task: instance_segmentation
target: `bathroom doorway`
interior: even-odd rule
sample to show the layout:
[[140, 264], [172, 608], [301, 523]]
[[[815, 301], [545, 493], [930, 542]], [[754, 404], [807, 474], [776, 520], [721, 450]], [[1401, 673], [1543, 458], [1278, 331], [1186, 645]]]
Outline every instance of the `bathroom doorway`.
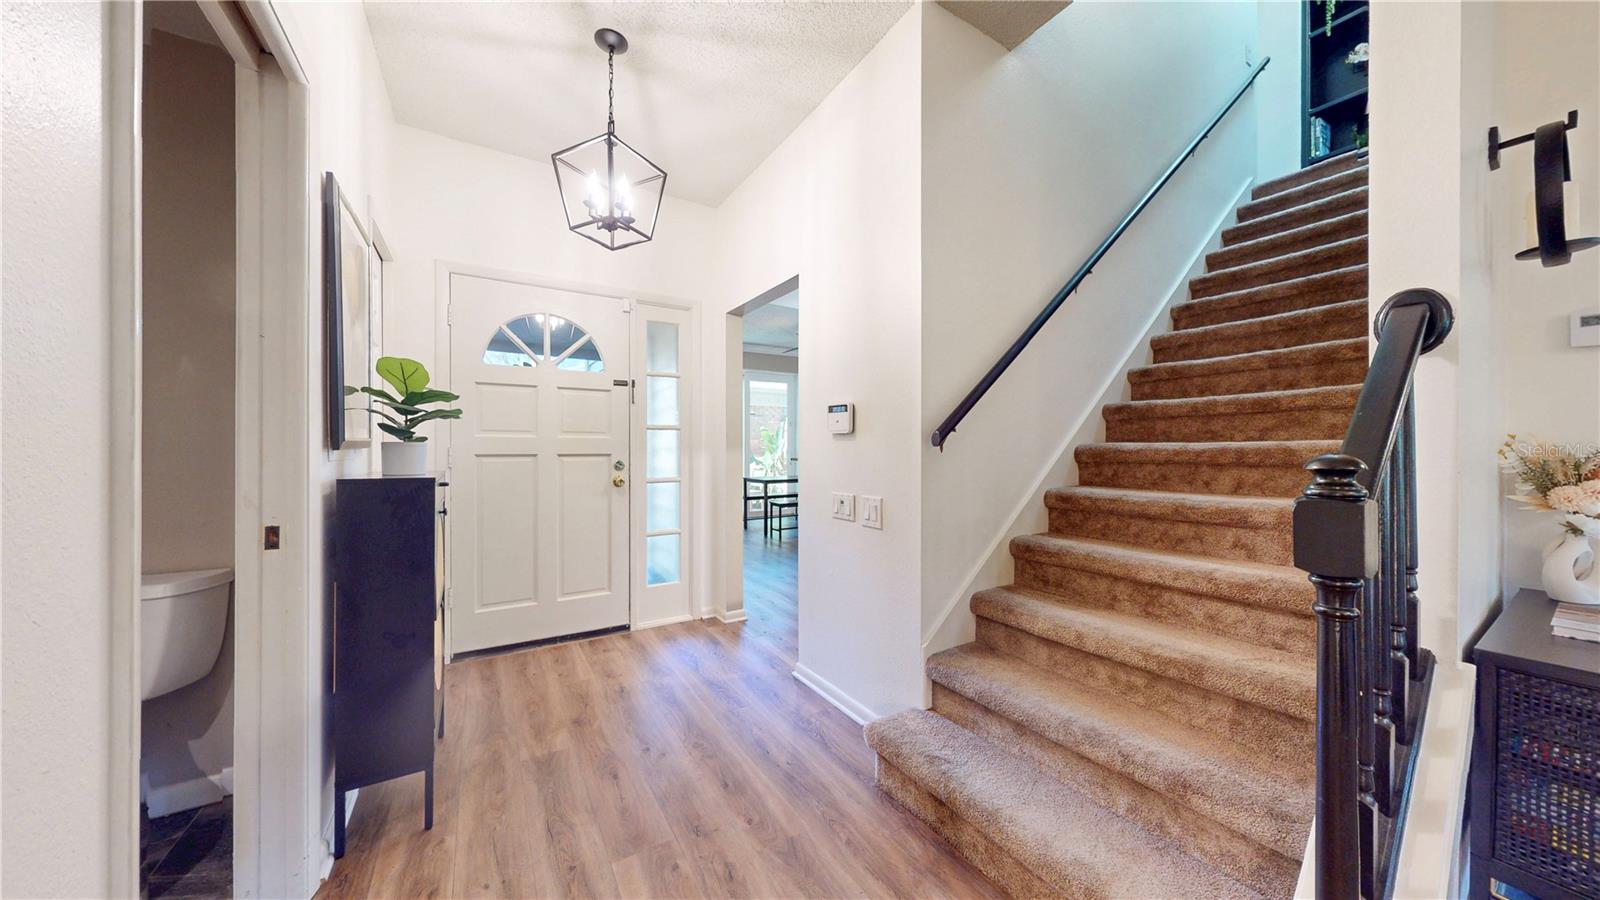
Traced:
[[308, 623], [313, 530], [308, 448], [311, 444], [312, 369], [303, 357], [313, 329], [310, 178], [306, 76], [272, 1], [186, 0], [106, 6], [108, 194], [111, 218], [110, 434], [112, 745], [112, 896], [304, 896], [317, 885], [307, 857], [317, 829], [306, 814], [323, 789], [308, 761], [316, 732], [309, 701], [317, 685]]
[[141, 541], [140, 650], [140, 887], [142, 896], [233, 896], [234, 650], [232, 592], [234, 570], [237, 233], [234, 60], [196, 2], [181, 1], [145, 5], [141, 118], [142, 152]]

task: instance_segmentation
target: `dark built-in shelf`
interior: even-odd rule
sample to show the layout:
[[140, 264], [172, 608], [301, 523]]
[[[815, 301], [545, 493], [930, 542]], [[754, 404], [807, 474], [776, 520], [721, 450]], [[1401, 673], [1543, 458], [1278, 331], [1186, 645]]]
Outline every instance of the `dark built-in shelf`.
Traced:
[[[1364, 4], [1356, 9], [1338, 16], [1331, 22], [1331, 28], [1336, 29], [1345, 23], [1367, 14], [1370, 7]], [[1307, 37], [1313, 39], [1319, 36], [1326, 36], [1327, 25], [1308, 30]]]
[[1318, 115], [1326, 111], [1349, 101], [1365, 97], [1368, 92], [1367, 87], [1363, 87], [1313, 107], [1308, 111], [1312, 115]]
[[[1370, 4], [1340, 2], [1331, 23], [1331, 34], [1320, 24], [1325, 8], [1322, 0], [1302, 0], [1302, 26], [1304, 30], [1302, 53], [1302, 112], [1299, 120], [1303, 164], [1307, 165], [1357, 147], [1357, 140], [1367, 132], [1367, 111], [1368, 75], [1365, 65], [1346, 62], [1350, 53], [1359, 44], [1369, 39]], [[1328, 131], [1328, 145], [1321, 154], [1312, 154], [1313, 118], [1326, 122]]]

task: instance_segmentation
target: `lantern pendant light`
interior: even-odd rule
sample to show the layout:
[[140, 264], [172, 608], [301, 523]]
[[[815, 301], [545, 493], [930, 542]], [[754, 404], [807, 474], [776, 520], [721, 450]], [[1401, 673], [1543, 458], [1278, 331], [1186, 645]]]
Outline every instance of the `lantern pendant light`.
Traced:
[[614, 110], [614, 58], [628, 50], [628, 40], [620, 33], [607, 27], [594, 32], [595, 44], [608, 54], [608, 114], [605, 132], [551, 155], [568, 229], [612, 251], [652, 240], [668, 174], [626, 143], [616, 134]]

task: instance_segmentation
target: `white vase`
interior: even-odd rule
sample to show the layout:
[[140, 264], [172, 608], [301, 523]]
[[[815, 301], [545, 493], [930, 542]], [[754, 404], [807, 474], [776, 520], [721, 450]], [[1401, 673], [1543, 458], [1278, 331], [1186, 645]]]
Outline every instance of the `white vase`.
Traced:
[[427, 456], [427, 444], [423, 442], [407, 442], [391, 441], [381, 443], [381, 452], [382, 474], [386, 476], [420, 476], [426, 474]]
[[1542, 580], [1545, 591], [1550, 597], [1560, 602], [1587, 605], [1600, 605], [1600, 563], [1600, 553], [1597, 553], [1596, 538], [1568, 533], [1546, 553], [1542, 569]]

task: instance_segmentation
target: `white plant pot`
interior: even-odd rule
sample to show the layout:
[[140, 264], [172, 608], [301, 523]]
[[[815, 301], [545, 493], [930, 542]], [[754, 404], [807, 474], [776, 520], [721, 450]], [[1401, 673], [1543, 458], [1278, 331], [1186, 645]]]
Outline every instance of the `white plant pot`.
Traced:
[[427, 442], [408, 442], [390, 441], [381, 443], [381, 453], [382, 475], [387, 476], [420, 476], [426, 474], [427, 456]]
[[1600, 554], [1597, 550], [1597, 539], [1586, 535], [1576, 535], [1569, 532], [1546, 553], [1541, 575], [1545, 592], [1552, 598], [1560, 602], [1585, 605], [1600, 605]]

